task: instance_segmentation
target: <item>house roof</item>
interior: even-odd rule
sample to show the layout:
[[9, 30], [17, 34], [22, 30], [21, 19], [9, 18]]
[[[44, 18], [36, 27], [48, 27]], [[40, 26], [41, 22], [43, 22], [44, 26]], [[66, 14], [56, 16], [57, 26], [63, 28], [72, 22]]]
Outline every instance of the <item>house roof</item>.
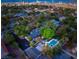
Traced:
[[52, 20], [52, 23], [57, 26], [61, 25], [60, 24], [60, 21], [56, 20]]
[[25, 52], [28, 56], [29, 58], [34, 59], [36, 58], [41, 54], [40, 51], [39, 51], [35, 48], [31, 48], [31, 47], [27, 49], [26, 48]]
[[18, 17], [23, 17], [28, 15], [25, 13], [17, 13], [13, 16]]
[[30, 35], [33, 39], [34, 38], [40, 35], [40, 31], [37, 27], [37, 29], [33, 29], [30, 33]]
[[49, 57], [45, 55], [40, 55], [40, 56], [35, 59], [49, 59]]

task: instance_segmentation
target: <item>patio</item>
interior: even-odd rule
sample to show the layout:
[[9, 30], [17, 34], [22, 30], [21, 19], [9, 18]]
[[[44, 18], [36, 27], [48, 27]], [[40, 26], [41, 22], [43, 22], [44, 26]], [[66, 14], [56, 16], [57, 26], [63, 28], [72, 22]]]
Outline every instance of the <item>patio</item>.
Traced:
[[35, 48], [40, 51], [42, 51], [44, 44], [40, 43], [39, 42]]

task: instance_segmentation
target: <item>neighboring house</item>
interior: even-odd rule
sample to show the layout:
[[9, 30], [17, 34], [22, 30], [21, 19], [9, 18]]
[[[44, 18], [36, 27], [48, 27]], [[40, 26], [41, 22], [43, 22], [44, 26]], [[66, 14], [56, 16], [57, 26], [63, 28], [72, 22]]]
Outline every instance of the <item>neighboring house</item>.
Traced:
[[5, 45], [4, 42], [1, 42], [1, 58], [3, 58], [9, 54], [8, 50]]
[[34, 59], [49, 59], [49, 57], [45, 55], [41, 55], [43, 54], [40, 55], [36, 58]]
[[54, 25], [58, 27], [59, 25], [60, 27], [60, 23], [61, 24], [59, 20], [53, 19], [52, 22]]
[[16, 42], [13, 43], [10, 45], [11, 44], [7, 45], [7, 47], [11, 57], [13, 57], [9, 59], [15, 58], [13, 59], [23, 59], [21, 58], [26, 59], [26, 57], [24, 53], [25, 52], [21, 50]]
[[41, 53], [40, 51], [39, 51], [35, 48], [33, 48], [29, 47], [29, 48], [25, 50], [26, 55], [31, 59], [34, 59], [38, 57]]
[[35, 15], [36, 16], [40, 16], [42, 14], [39, 12], [35, 12], [34, 16]]
[[29, 43], [25, 38], [21, 38], [16, 35], [16, 34], [12, 32], [12, 34], [16, 39], [16, 41], [21, 48], [23, 50], [27, 49], [29, 47]]
[[25, 12], [30, 13], [32, 12], [32, 10], [26, 9], [24, 9]]
[[18, 17], [23, 17], [27, 16], [27, 13], [17, 13], [13, 16]]
[[62, 21], [66, 19], [66, 17], [64, 16], [62, 16], [58, 18], [60, 19], [58, 20]]

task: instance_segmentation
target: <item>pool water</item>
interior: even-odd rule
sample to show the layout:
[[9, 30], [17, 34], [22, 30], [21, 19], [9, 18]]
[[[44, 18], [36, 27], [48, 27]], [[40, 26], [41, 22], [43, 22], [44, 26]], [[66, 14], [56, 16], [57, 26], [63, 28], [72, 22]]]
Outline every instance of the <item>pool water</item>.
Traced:
[[57, 45], [58, 41], [56, 39], [52, 39], [52, 40], [48, 42], [48, 46], [53, 47], [56, 45]]

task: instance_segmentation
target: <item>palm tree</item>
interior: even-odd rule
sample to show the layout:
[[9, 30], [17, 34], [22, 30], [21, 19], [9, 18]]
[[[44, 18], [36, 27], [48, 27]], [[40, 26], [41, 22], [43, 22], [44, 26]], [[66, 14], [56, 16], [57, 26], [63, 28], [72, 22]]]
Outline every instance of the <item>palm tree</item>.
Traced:
[[9, 16], [4, 16], [6, 17], [1, 17], [2, 21], [1, 19], [1, 24], [6, 26], [7, 25], [9, 24], [10, 18]]
[[52, 18], [50, 19], [58, 19], [58, 17], [54, 15], [50, 17]]
[[30, 47], [34, 47], [35, 45], [35, 43], [31, 41], [30, 43]]
[[43, 55], [47, 55], [49, 58], [50, 59], [52, 59], [50, 58], [54, 56], [61, 53], [61, 45], [59, 43], [58, 45], [52, 48], [47, 45], [44, 45], [42, 53]]
[[52, 29], [56, 31], [56, 27], [57, 28], [51, 21], [47, 21], [46, 23], [46, 27], [50, 27]]
[[32, 37], [30, 36], [28, 36], [29, 41], [32, 41]]
[[40, 27], [40, 23], [39, 22], [35, 22], [35, 24], [34, 24], [36, 28]]
[[46, 44], [43, 48], [42, 54], [45, 55], [46, 55], [50, 58], [48, 59], [52, 59], [51, 58], [53, 55], [53, 50], [47, 45]]
[[52, 59], [53, 55], [54, 56], [53, 52], [55, 52], [51, 49], [53, 48], [48, 48], [47, 55], [49, 58], [50, 59]]
[[41, 15], [38, 20], [38, 22], [42, 23], [43, 22], [46, 20], [44, 15]]

